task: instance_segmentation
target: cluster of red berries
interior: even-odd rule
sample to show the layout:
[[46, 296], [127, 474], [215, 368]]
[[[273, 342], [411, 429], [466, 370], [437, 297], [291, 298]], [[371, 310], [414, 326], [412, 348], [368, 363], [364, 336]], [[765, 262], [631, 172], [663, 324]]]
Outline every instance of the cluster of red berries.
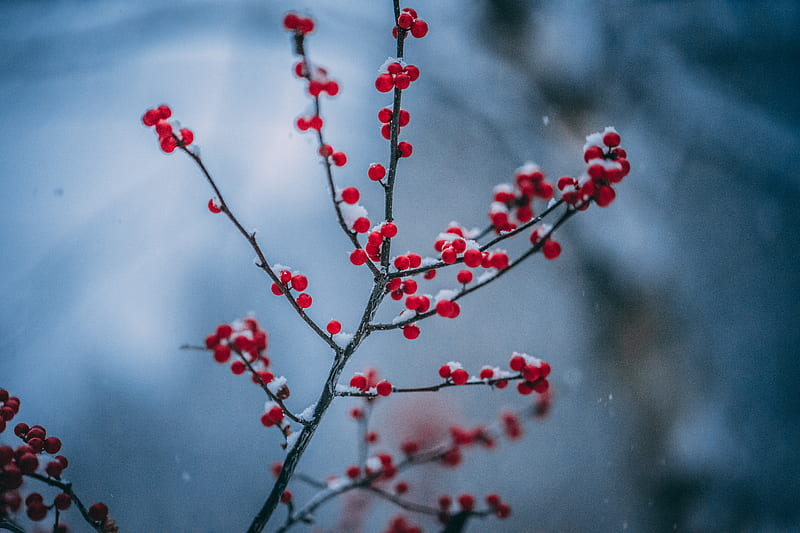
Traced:
[[349, 383], [350, 387], [354, 388], [362, 392], [368, 392], [372, 390], [380, 396], [387, 396], [391, 394], [393, 390], [392, 384], [389, 381], [383, 380], [378, 381], [378, 377], [377, 372], [373, 369], [369, 369], [364, 373], [357, 373], [351, 378]]
[[173, 130], [173, 125], [168, 120], [172, 115], [171, 109], [166, 105], [162, 105], [147, 110], [142, 117], [142, 121], [145, 126], [154, 127], [156, 133], [158, 137], [161, 148], [166, 153], [172, 153], [178, 146], [182, 147], [189, 146], [194, 141], [194, 135], [192, 131], [186, 128], [181, 128], [179, 131], [180, 136], [176, 135]]
[[528, 163], [515, 171], [515, 185], [501, 184], [495, 187], [493, 193], [493, 200], [488, 214], [493, 227], [496, 233], [515, 229], [518, 223], [525, 223], [532, 219], [534, 215], [532, 204], [533, 199], [538, 197], [547, 200], [552, 198], [554, 191], [553, 185], [545, 181], [545, 175], [538, 166], [532, 163]]
[[[381, 109], [378, 113], [378, 118], [382, 125], [381, 128], [381, 135], [388, 140], [391, 138], [391, 121], [393, 118], [393, 112], [391, 108], [386, 107]], [[399, 110], [399, 117], [398, 124], [400, 128], [405, 127], [410, 121], [410, 113], [404, 109]]]
[[[502, 502], [498, 494], [490, 494], [485, 497], [486, 502], [498, 518], [504, 519], [510, 516], [511, 510], [510, 506]], [[439, 518], [440, 522], [445, 523], [449, 521], [451, 511], [454, 501], [450, 496], [443, 495], [438, 498], [438, 503], [440, 510]], [[462, 511], [471, 512], [475, 510], [476, 500], [474, 496], [468, 493], [463, 493], [458, 496], [455, 501], [458, 505], [457, 511], [464, 512]]]
[[469, 239], [466, 231], [458, 225], [452, 224], [434, 241], [434, 250], [441, 253], [441, 260], [446, 264], [454, 264], [461, 257], [465, 265], [471, 268], [481, 267], [501, 270], [507, 267], [509, 263], [508, 255], [504, 251], [488, 252], [481, 252], [475, 242]]
[[0, 389], [0, 434], [4, 431], [8, 422], [10, 422], [19, 411], [20, 405], [20, 400], [18, 397], [10, 396], [7, 390], [3, 389]]
[[519, 372], [523, 380], [519, 382], [517, 388], [519, 393], [525, 395], [535, 392], [542, 394], [546, 392], [549, 388], [549, 383], [546, 378], [550, 375], [551, 369], [549, 363], [528, 355], [519, 353], [514, 353], [509, 362], [509, 367], [513, 370]]
[[321, 67], [314, 67], [313, 72], [309, 72], [304, 61], [301, 61], [294, 65], [294, 69], [295, 76], [308, 79], [308, 91], [309, 95], [315, 98], [319, 97], [323, 92], [327, 93], [331, 97], [336, 96], [339, 92], [339, 87], [338, 82], [328, 77], [328, 73], [326, 69]]
[[544, 239], [546, 240], [542, 243], [541, 250], [545, 258], [551, 260], [557, 258], [561, 252], [561, 244], [547, 236], [553, 227], [548, 224], [541, 224], [533, 230], [530, 236], [530, 240], [531, 244], [536, 245], [540, 243]]
[[[374, 262], [379, 262], [384, 239], [390, 239], [395, 237], [398, 232], [397, 226], [392, 222], [384, 222], [380, 227], [370, 232], [367, 238], [367, 243], [363, 249], [359, 248], [352, 251], [350, 255], [350, 262], [355, 265], [363, 265], [368, 259]], [[361, 217], [354, 222], [353, 228], [356, 232], [365, 233], [366, 231], [358, 231], [363, 229], [364, 224], [369, 225], [368, 219]], [[344, 194], [347, 189], [341, 192], [344, 199]], [[355, 189], [357, 191], [353, 186], [348, 189]]]
[[403, 90], [408, 88], [412, 82], [416, 81], [419, 77], [420, 73], [419, 69], [414, 65], [393, 61], [388, 64], [385, 68], [385, 72], [379, 74], [375, 81], [375, 87], [380, 92], [388, 92], [395, 88], [399, 90]]
[[429, 29], [428, 25], [424, 20], [419, 18], [417, 12], [411, 8], [404, 8], [399, 16], [397, 20], [397, 24], [392, 31], [392, 35], [396, 40], [399, 36], [399, 29], [405, 30], [411, 33], [412, 36], [416, 38], [422, 38], [427, 34]]
[[315, 25], [313, 20], [309, 17], [305, 17], [293, 12], [285, 14], [283, 21], [283, 25], [286, 30], [292, 31], [303, 36], [314, 31]]
[[381, 533], [423, 533], [423, 529], [410, 522], [404, 517], [399, 516], [391, 518], [387, 527]]
[[[270, 360], [265, 354], [268, 346], [268, 335], [265, 330], [261, 329], [257, 321], [250, 316], [233, 325], [223, 324], [218, 325], [214, 333], [209, 334], [204, 341], [207, 349], [212, 350], [214, 359], [217, 363], [224, 364], [230, 361], [233, 352], [241, 354], [257, 372], [251, 377], [254, 383], [270, 383], [274, 378], [274, 374], [269, 372]], [[237, 359], [232, 361], [230, 368], [233, 374], [241, 376], [247, 369], [247, 365], [241, 360]]]
[[331, 162], [336, 166], [340, 167], [345, 165], [347, 162], [347, 157], [345, 153], [339, 151], [335, 151], [332, 146], [328, 144], [323, 144], [319, 149], [319, 153], [322, 157]]
[[626, 151], [619, 147], [621, 139], [619, 134], [612, 127], [608, 127], [601, 133], [594, 133], [586, 137], [587, 142], [584, 146], [584, 159], [587, 164], [586, 173], [577, 178], [566, 176], [560, 178], [557, 185], [565, 202], [582, 210], [587, 208], [591, 199], [600, 207], [606, 207], [615, 199], [616, 193], [612, 185], [620, 182], [630, 172], [630, 164], [627, 159]]
[[309, 282], [306, 276], [298, 273], [293, 273], [288, 270], [281, 270], [279, 273], [280, 284], [276, 283], [272, 283], [271, 288], [272, 293], [276, 295], [282, 295], [288, 290], [294, 290], [300, 293], [295, 300], [300, 308], [305, 309], [311, 306], [313, 302], [312, 298], [308, 293], [304, 292], [308, 286]]
[[319, 131], [323, 128], [323, 119], [318, 115], [314, 115], [309, 117], [305, 117], [301, 116], [296, 121], [296, 126], [299, 130], [304, 132], [310, 129], [312, 130]]

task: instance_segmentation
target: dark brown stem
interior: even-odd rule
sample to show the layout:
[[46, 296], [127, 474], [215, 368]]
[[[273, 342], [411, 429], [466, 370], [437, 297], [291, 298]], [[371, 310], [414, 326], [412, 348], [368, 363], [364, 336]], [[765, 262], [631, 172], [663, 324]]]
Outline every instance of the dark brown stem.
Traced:
[[[469, 381], [460, 385], [455, 384], [451, 379], [438, 384], [428, 386], [412, 388], [397, 388], [393, 387], [392, 393], [436, 392], [444, 388], [453, 387], [476, 386], [484, 385], [489, 386], [493, 386], [502, 381], [512, 381], [524, 379], [521, 373], [509, 377], [489, 379], [476, 381]], [[380, 396], [377, 393], [367, 392], [361, 392], [339, 391], [336, 396], [349, 397], [356, 397], [375, 398]], [[539, 378], [532, 383], [537, 383], [545, 378]]]
[[283, 295], [301, 318], [308, 324], [311, 329], [337, 353], [341, 353], [341, 348], [333, 341], [331, 337], [314, 322], [299, 305], [288, 289], [283, 286], [279, 277], [271, 267], [256, 239], [255, 232], [248, 232], [233, 213], [224, 199], [218, 187], [199, 155], [181, 145], [181, 149], [193, 159], [211, 186], [220, 202], [220, 208], [248, 242], [256, 253], [258, 260], [257, 266], [265, 272], [278, 286], [283, 288]]

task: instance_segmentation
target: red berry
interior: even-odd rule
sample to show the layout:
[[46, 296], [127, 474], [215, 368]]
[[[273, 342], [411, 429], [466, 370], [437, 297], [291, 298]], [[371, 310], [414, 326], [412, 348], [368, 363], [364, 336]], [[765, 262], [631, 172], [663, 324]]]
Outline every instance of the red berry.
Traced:
[[381, 179], [386, 176], [386, 170], [384, 166], [378, 163], [373, 163], [368, 170], [368, 175], [371, 180], [376, 181]]
[[417, 291], [418, 285], [416, 281], [412, 279], [407, 279], [403, 281], [403, 286], [402, 288], [404, 293], [409, 294], [413, 294]]
[[521, 356], [517, 355], [512, 357], [509, 362], [510, 369], [517, 371], [521, 371], [526, 365], [525, 359]]
[[491, 254], [490, 259], [490, 263], [491, 267], [501, 270], [507, 268], [509, 263], [508, 256], [504, 253], [499, 252]]
[[394, 86], [394, 79], [392, 75], [388, 73], [384, 73], [379, 75], [376, 79], [375, 84], [376, 89], [380, 92], [388, 92], [392, 90]]
[[46, 517], [47, 513], [47, 508], [42, 501], [37, 501], [28, 506], [26, 512], [27, 516], [33, 521], [41, 521]]
[[338, 334], [341, 330], [342, 328], [341, 323], [335, 320], [332, 320], [327, 324], [326, 329], [329, 334], [333, 335]]
[[349, 186], [351, 187], [347, 187], [341, 191], [341, 196], [343, 201], [348, 204], [355, 204], [360, 198], [360, 194], [359, 190], [355, 187]]
[[376, 390], [379, 395], [384, 397], [390, 395], [392, 391], [392, 386], [390, 382], [384, 380], [377, 383], [376, 386]]
[[441, 256], [442, 261], [447, 264], [452, 264], [456, 262], [457, 258], [457, 254], [453, 248], [448, 248], [443, 250]]
[[411, 455], [419, 451], [419, 446], [417, 442], [411, 441], [404, 441], [401, 445], [401, 450], [405, 455]]
[[170, 107], [166, 105], [161, 105], [155, 110], [157, 110], [161, 119], [167, 119], [171, 117], [172, 116], [172, 112]]
[[172, 153], [177, 146], [177, 142], [174, 137], [170, 136], [161, 138], [160, 143], [162, 150], [166, 153]]
[[352, 465], [347, 468], [346, 472], [346, 476], [351, 479], [359, 478], [360, 474], [360, 469], [358, 466]]
[[381, 228], [380, 232], [382, 236], [388, 238], [392, 238], [396, 236], [398, 231], [397, 227], [394, 223], [388, 222], [383, 224]]
[[276, 295], [280, 295], [283, 294], [283, 289], [277, 284], [276, 283], [272, 283], [271, 288], [271, 292]]
[[347, 161], [347, 157], [345, 153], [341, 152], [336, 152], [331, 155], [332, 160], [335, 165], [340, 167], [345, 165]]
[[410, 324], [402, 328], [404, 337], [411, 340], [418, 338], [420, 334], [420, 328], [414, 324]]
[[417, 19], [412, 22], [411, 28], [411, 34], [416, 38], [421, 38], [425, 36], [428, 32], [428, 25], [423, 19]]
[[461, 494], [458, 498], [459, 504], [462, 510], [466, 511], [470, 511], [474, 508], [475, 500], [473, 496], [469, 494]]
[[619, 134], [615, 132], [609, 132], [604, 135], [603, 139], [603, 143], [607, 146], [611, 148], [615, 147], [619, 145], [621, 140]]
[[215, 347], [213, 353], [214, 358], [217, 362], [222, 364], [226, 362], [230, 359], [231, 355], [231, 350], [229, 346], [224, 344], [220, 344]]
[[351, 387], [354, 387], [364, 391], [368, 389], [368, 382], [366, 376], [359, 374], [355, 374], [351, 379], [349, 383]]
[[52, 461], [47, 464], [45, 468], [45, 472], [46, 472], [48, 476], [56, 479], [60, 478], [60, 476], [63, 470], [63, 467], [60, 462], [56, 461]]
[[362, 249], [354, 249], [350, 254], [350, 262], [355, 265], [361, 265], [365, 263], [367, 259], [366, 252]]
[[603, 151], [601, 147], [597, 146], [592, 146], [586, 149], [584, 154], [584, 158], [585, 162], [587, 162], [593, 159], [599, 159], [603, 158]]
[[288, 284], [291, 280], [293, 276], [291, 272], [287, 270], [282, 270], [279, 275], [281, 283], [286, 284]]
[[50, 436], [45, 439], [45, 451], [49, 454], [53, 455], [58, 453], [60, 451], [62, 444], [59, 438]]
[[293, 13], [289, 13], [285, 15], [283, 21], [283, 25], [285, 29], [289, 30], [293, 30], [297, 29], [299, 22], [299, 18], [297, 14]]
[[64, 510], [68, 509], [71, 505], [71, 498], [68, 494], [64, 493], [60, 493], [55, 497], [54, 501], [54, 505], [60, 510]]
[[297, 274], [291, 279], [292, 288], [297, 291], [301, 292], [305, 290], [308, 286], [308, 281], [307, 277], [301, 274]]
[[354, 221], [353, 226], [353, 230], [357, 233], [365, 233], [369, 230], [370, 226], [370, 222], [367, 218], [363, 217], [359, 217]]
[[609, 205], [615, 199], [616, 195], [614, 189], [608, 186], [602, 186], [596, 191], [595, 196], [595, 201], [599, 207], [605, 207]]
[[419, 78], [420, 74], [419, 68], [414, 65], [408, 65], [405, 69], [405, 71], [408, 75], [410, 79], [411, 82], [415, 81]]
[[325, 144], [320, 147], [318, 151], [321, 156], [324, 157], [328, 157], [332, 155], [334, 151], [332, 146], [328, 144]]
[[[26, 435], [29, 429], [28, 425], [24, 423], [18, 423], [14, 429], [14, 434], [22, 439]], [[4, 464], [0, 455], [0, 465]]]
[[410, 114], [407, 110], [401, 109], [399, 113], [399, 126], [402, 127], [406, 126], [410, 121]]
[[389, 124], [384, 124], [381, 128], [381, 135], [384, 139], [389, 140], [391, 139], [391, 128]]
[[409, 488], [408, 483], [404, 482], [400, 481], [402, 482], [398, 482], [395, 486], [395, 492], [398, 494], [404, 494], [408, 492]]
[[230, 337], [233, 331], [231, 326], [227, 324], [220, 324], [216, 329], [216, 334], [218, 338], [222, 339], [226, 339]]
[[336, 96], [339, 91], [339, 86], [337, 82], [331, 80], [324, 85], [323, 90], [328, 93], [329, 96]]
[[442, 365], [439, 369], [438, 373], [440, 377], [441, 377], [445, 379], [449, 377], [451, 377], [450, 376], [452, 372], [451, 367], [448, 365]]
[[215, 198], [210, 198], [207, 205], [210, 212], [216, 214], [222, 212], [222, 209], [218, 206], [217, 199]]
[[467, 371], [461, 368], [452, 371], [450, 377], [455, 385], [462, 385], [466, 383], [469, 379], [469, 375]]
[[401, 90], [405, 90], [410, 86], [411, 80], [409, 75], [405, 73], [396, 74], [394, 79], [395, 87]]
[[313, 129], [317, 131], [321, 130], [323, 126], [323, 120], [320, 116], [316, 115], [308, 120], [307, 124], [309, 129]]
[[100, 502], [94, 504], [89, 508], [88, 513], [90, 518], [95, 521], [103, 521], [107, 518], [108, 514], [108, 508], [106, 504]]
[[413, 21], [414, 23], [414, 18], [410, 13], [404, 12], [400, 14], [397, 20], [397, 24], [400, 28], [407, 29], [411, 28]]
[[482, 255], [480, 251], [476, 249], [469, 249], [464, 252], [463, 258], [465, 265], [472, 268], [478, 267], [481, 263]]
[[287, 504], [291, 502], [292, 500], [292, 494], [290, 491], [286, 490], [282, 494], [280, 499], [281, 503]]
[[473, 278], [472, 272], [468, 270], [460, 270], [457, 275], [457, 279], [459, 283], [463, 284], [467, 284], [471, 282]]
[[413, 150], [413, 146], [409, 143], [405, 142], [400, 142], [397, 147], [400, 155], [400, 157], [408, 157], [412, 154]]
[[407, 256], [397, 256], [394, 261], [394, 266], [399, 270], [405, 270], [409, 268], [410, 262]]
[[297, 301], [298, 306], [304, 309], [310, 307], [312, 304], [312, 297], [306, 293], [302, 293], [297, 296], [296, 302]]
[[194, 139], [194, 135], [191, 129], [183, 128], [179, 130], [181, 137], [182, 143], [186, 146], [191, 145]]
[[421, 264], [421, 258], [422, 257], [417, 254], [413, 253], [410, 253], [405, 256], [408, 258], [409, 262], [409, 267], [412, 268], [416, 268], [420, 266]]
[[244, 373], [246, 369], [246, 368], [245, 364], [241, 361], [237, 360], [231, 364], [231, 369], [232, 373], [236, 375], [240, 375]]
[[173, 132], [173, 127], [168, 121], [164, 120], [159, 120], [156, 125], [155, 129], [160, 139], [161, 138], [171, 136]]
[[491, 379], [494, 377], [494, 373], [493, 369], [489, 368], [483, 368], [480, 372], [479, 377], [482, 379]]
[[281, 407], [276, 405], [270, 408], [266, 413], [267, 417], [275, 424], [277, 424], [283, 420], [284, 416], [283, 411]]
[[436, 277], [437, 271], [432, 269], [427, 271], [423, 274], [424, 279], [428, 280], [432, 280]]
[[388, 108], [381, 108], [378, 113], [378, 118], [380, 122], [385, 124], [390, 122], [392, 118], [393, 114], [392, 109]]
[[156, 109], [148, 109], [143, 116], [142, 119], [143, 124], [149, 127], [155, 126], [155, 125], [161, 118], [159, 111]]
[[556, 258], [560, 255], [561, 251], [561, 247], [559, 243], [549, 238], [542, 247], [542, 250], [544, 257], [551, 260]]
[[306, 131], [309, 129], [310, 125], [308, 120], [304, 117], [300, 117], [296, 120], [295, 124], [299, 131]]

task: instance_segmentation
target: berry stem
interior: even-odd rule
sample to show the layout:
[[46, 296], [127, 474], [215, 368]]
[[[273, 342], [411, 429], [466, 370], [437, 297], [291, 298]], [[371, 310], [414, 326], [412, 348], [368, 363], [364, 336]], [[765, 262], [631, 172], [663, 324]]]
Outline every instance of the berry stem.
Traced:
[[[410, 388], [403, 388], [393, 387], [392, 393], [434, 392], [444, 388], [453, 387], [461, 387], [471, 385], [483, 385], [492, 386], [501, 381], [512, 381], [524, 379], [522, 374], [521, 373], [507, 377], [495, 378], [476, 381], [467, 381], [466, 383], [459, 385], [449, 380], [434, 385]], [[376, 393], [371, 393], [366, 391], [360, 392], [341, 391], [336, 393], [339, 397], [355, 397], [376, 398], [380, 396]], [[532, 383], [537, 383], [546, 378], [538, 378]]]
[[[277, 285], [282, 286], [280, 278], [271, 267], [258, 243], [254, 232], [248, 232], [233, 213], [224, 199], [217, 185], [199, 155], [181, 145], [182, 150], [193, 159], [204, 175], [214, 191], [220, 203], [219, 207], [249, 243], [257, 255], [258, 261], [256, 265], [266, 273]], [[286, 290], [282, 293], [297, 313], [321, 339], [333, 349], [337, 354], [341, 352], [341, 348], [333, 341], [327, 333], [308, 316], [304, 309], [300, 307], [290, 291]]]
[[[339, 225], [356, 249], [361, 249], [362, 247], [358, 240], [356, 232], [350, 230], [346, 223], [340, 207], [340, 203], [336, 201], [336, 194], [333, 177], [332, 165], [329, 157], [321, 155], [332, 203], [336, 214]], [[301, 34], [295, 38], [300, 39], [301, 45], [295, 49], [296, 53], [300, 56], [303, 63], [303, 78], [311, 84], [313, 68], [303, 45], [304, 39], [304, 34]], [[320, 95], [312, 97], [314, 104], [314, 112], [315, 116], [321, 116], [321, 110]], [[321, 149], [326, 145], [323, 134], [323, 128], [318, 128], [316, 132], [318, 143], [318, 148]], [[372, 261], [366, 261], [365, 264], [372, 272], [374, 276], [379, 276], [379, 271]]]
[[[392, 117], [390, 123], [390, 159], [385, 190], [385, 214], [384, 219], [388, 222], [393, 222], [393, 195], [398, 162], [400, 157], [398, 145], [400, 113], [402, 96], [402, 90], [395, 87], [394, 92]], [[391, 239], [384, 239], [381, 249], [381, 265], [384, 272], [388, 272], [389, 262], [391, 255]], [[398, 61], [402, 61], [404, 52], [404, 41], [407, 30], [398, 27], [397, 38], [396, 57]], [[395, 22], [400, 14], [399, 0], [393, 0]]]

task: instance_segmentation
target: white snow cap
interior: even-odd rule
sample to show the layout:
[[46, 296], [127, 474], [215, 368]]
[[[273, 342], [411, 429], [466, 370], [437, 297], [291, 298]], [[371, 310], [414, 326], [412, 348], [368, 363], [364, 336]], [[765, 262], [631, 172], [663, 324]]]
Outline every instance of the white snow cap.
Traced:
[[315, 402], [302, 411], [297, 417], [302, 420], [309, 421], [313, 419], [314, 413], [316, 409], [317, 403]]
[[526, 174], [530, 174], [536, 172], [542, 172], [539, 166], [532, 162], [526, 162], [515, 170], [515, 175]]
[[493, 189], [493, 193], [498, 193], [502, 192], [507, 193], [513, 193], [514, 189], [512, 185], [507, 183], [501, 183], [496, 185]]
[[341, 348], [345, 348], [349, 344], [353, 337], [353, 333], [346, 333], [342, 332], [337, 334], [333, 335], [333, 341]]
[[406, 66], [405, 60], [392, 57], [387, 57], [383, 64], [379, 67], [378, 72], [381, 73], [385, 73], [389, 65], [396, 62], [400, 64], [404, 67]]
[[347, 204], [343, 202], [339, 204], [342, 215], [348, 228], [352, 230], [353, 223], [359, 218], [368, 216], [367, 210], [360, 204]]
[[452, 300], [458, 293], [458, 291], [450, 289], [443, 289], [438, 292], [434, 298], [434, 303], [438, 302], [441, 300]]
[[268, 389], [274, 394], [278, 395], [277, 394], [281, 387], [286, 384], [287, 380], [284, 376], [280, 376], [275, 378], [274, 380], [267, 384]]

